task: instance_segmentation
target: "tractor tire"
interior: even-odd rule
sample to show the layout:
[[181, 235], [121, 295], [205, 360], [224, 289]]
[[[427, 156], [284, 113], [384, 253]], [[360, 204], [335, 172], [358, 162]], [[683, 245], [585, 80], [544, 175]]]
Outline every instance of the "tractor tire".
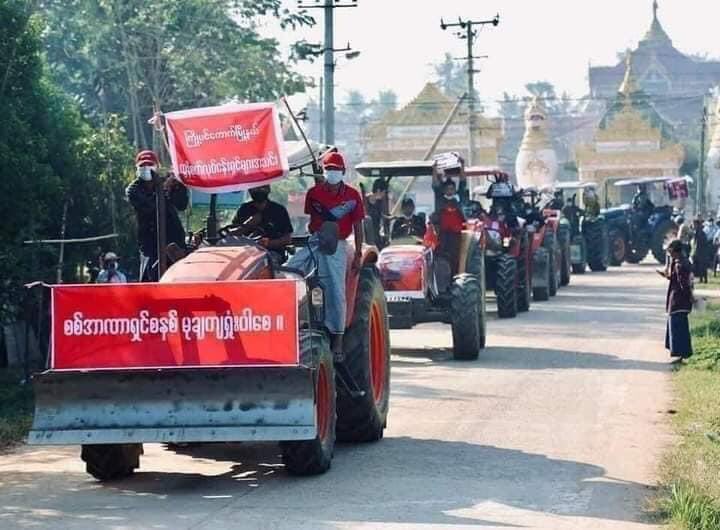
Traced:
[[477, 246], [469, 253], [466, 269], [466, 272], [475, 276], [479, 282], [480, 290], [480, 313], [479, 317], [480, 333], [480, 349], [485, 348], [486, 338], [486, 295], [485, 288], [486, 284], [485, 267], [485, 259], [484, 250]]
[[144, 453], [142, 444], [132, 443], [134, 444], [94, 444], [82, 445], [81, 452], [81, 458], [86, 464], [86, 471], [99, 481], [110, 481], [122, 479], [132, 475], [139, 466], [140, 455]]
[[647, 244], [643, 244], [635, 248], [629, 248], [626, 257], [626, 261], [632, 264], [636, 264], [641, 262], [647, 255], [649, 251]]
[[610, 266], [621, 266], [624, 261], [625, 261], [627, 252], [627, 242], [623, 234], [617, 230], [611, 230], [609, 234], [609, 246], [608, 244], [609, 262]]
[[[545, 286], [537, 286], [533, 285], [533, 300], [537, 302], [548, 301], [550, 297], [549, 287]], [[542, 252], [545, 260], [551, 260], [551, 257], [549, 253], [546, 249], [538, 249], [537, 253], [538, 252]], [[549, 264], [546, 263], [546, 270], [550, 271], [549, 270]]]
[[550, 256], [550, 263], [549, 268], [550, 274], [549, 293], [551, 297], [556, 296], [559, 282], [556, 258], [557, 250], [558, 252], [557, 245], [556, 234], [551, 232], [547, 232], [543, 241], [543, 247], [547, 249]]
[[474, 275], [468, 274], [460, 274], [454, 278], [450, 291], [450, 312], [453, 340], [453, 356], [455, 360], [474, 360], [478, 358], [480, 349], [484, 347], [484, 340], [481, 322], [483, 318], [482, 311], [482, 291], [480, 283]]
[[601, 220], [597, 220], [583, 223], [583, 229], [586, 241], [587, 257], [587, 262], [591, 271], [596, 272], [601, 272], [607, 270], [608, 264], [608, 237], [606, 224]]
[[652, 238], [651, 249], [653, 256], [659, 263], [664, 265], [666, 261], [666, 246], [674, 238], [678, 228], [676, 224], [671, 219], [667, 219], [662, 221], [653, 234]]
[[559, 229], [559, 240], [561, 247], [561, 252], [562, 256], [561, 263], [560, 285], [565, 286], [569, 285], [571, 278], [572, 263], [571, 260], [571, 239], [568, 227], [561, 225]]
[[321, 474], [325, 472], [331, 467], [336, 437], [335, 430], [337, 418], [336, 403], [337, 399], [333, 358], [327, 337], [323, 334], [313, 331], [311, 336], [301, 340], [301, 348], [305, 350], [300, 353], [303, 358], [310, 357], [317, 360], [318, 364], [314, 374], [316, 415], [318, 426], [316, 437], [311, 440], [281, 442], [282, 459], [288, 473], [299, 476], [307, 476]]
[[[517, 312], [527, 312], [530, 308], [532, 295], [531, 290], [531, 281], [529, 274], [527, 259], [519, 258], [517, 262], [518, 275], [516, 295], [517, 303]], [[522, 253], [526, 256], [527, 252], [526, 247], [523, 247]]]
[[355, 303], [354, 318], [344, 337], [346, 367], [359, 387], [365, 394], [361, 397], [353, 397], [344, 392], [338, 392], [337, 440], [347, 442], [369, 442], [381, 439], [386, 424], [389, 406], [390, 382], [390, 341], [387, 323], [387, 308], [383, 289], [377, 270], [372, 266], [365, 266], [360, 273]]
[[499, 318], [513, 318], [517, 316], [518, 307], [517, 300], [516, 280], [517, 274], [517, 263], [514, 257], [504, 254], [497, 257], [497, 266], [495, 292], [497, 301], [498, 313]]

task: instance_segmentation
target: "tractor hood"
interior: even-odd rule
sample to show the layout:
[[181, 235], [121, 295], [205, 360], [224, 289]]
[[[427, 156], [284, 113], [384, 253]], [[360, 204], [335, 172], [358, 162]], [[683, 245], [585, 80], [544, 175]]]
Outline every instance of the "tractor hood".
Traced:
[[270, 278], [269, 259], [265, 250], [253, 245], [244, 245], [242, 246], [210, 246], [200, 248], [174, 264], [168, 269], [161, 279], [162, 283], [225, 281]]

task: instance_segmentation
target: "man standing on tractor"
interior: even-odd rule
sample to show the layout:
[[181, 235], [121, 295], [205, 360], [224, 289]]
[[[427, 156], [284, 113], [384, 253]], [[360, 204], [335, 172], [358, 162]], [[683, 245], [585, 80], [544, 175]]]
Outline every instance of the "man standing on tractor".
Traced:
[[375, 239], [374, 243], [380, 250], [385, 246], [386, 242], [387, 234], [381, 235], [381, 228], [383, 225], [383, 213], [385, 210], [388, 188], [387, 182], [382, 178], [378, 178], [373, 182], [372, 189], [372, 193], [366, 194], [366, 206], [367, 214], [372, 221], [372, 233]]
[[[347, 240], [354, 232], [354, 255], [351, 266], [356, 270], [360, 268], [364, 238], [362, 225], [365, 215], [362, 195], [343, 181], [346, 169], [345, 158], [338, 152], [331, 152], [324, 156], [322, 162], [325, 180], [317, 184], [307, 192], [304, 212], [310, 216], [309, 231], [311, 235], [307, 248], [302, 248], [288, 261], [288, 266], [304, 270], [310, 269], [314, 266], [313, 255], [317, 261], [319, 280], [325, 296], [325, 324], [331, 336], [331, 350], [337, 357], [342, 358], [343, 352], [343, 338], [346, 321], [346, 295], [345, 291], [348, 255], [351, 250]], [[338, 244], [333, 254], [320, 253], [321, 233], [330, 223], [336, 226], [338, 238]]]
[[598, 196], [594, 188], [590, 186], [586, 186], [583, 191], [583, 202], [585, 210], [585, 215], [589, 217], [598, 217], [601, 212], [600, 201]]
[[433, 166], [433, 188], [435, 195], [437, 222], [439, 226], [440, 240], [439, 253], [444, 255], [451, 265], [451, 270], [453, 275], [457, 274], [458, 270], [462, 231], [465, 223], [465, 218], [461, 206], [461, 198], [468, 196], [465, 174], [461, 163], [460, 169], [459, 186], [449, 175], [443, 180], [437, 167]]
[[655, 207], [648, 194], [645, 184], [639, 184], [637, 187], [636, 192], [632, 200], [632, 203], [635, 210], [644, 214], [642, 215], [648, 216], [651, 214]]
[[158, 160], [156, 154], [150, 150], [143, 150], [136, 155], [136, 179], [126, 188], [126, 197], [136, 212], [137, 220], [137, 234], [140, 253], [140, 281], [158, 281], [157, 270], [155, 266], [158, 259], [156, 185], [161, 186], [166, 202], [165, 208], [166, 214], [166, 245], [174, 244], [182, 250], [186, 249], [185, 234], [178, 212], [186, 210], [188, 203], [188, 192], [184, 185], [171, 174], [161, 181], [158, 176]]
[[252, 200], [241, 205], [232, 220], [232, 224], [237, 226], [236, 232], [248, 236], [256, 233], [260, 238], [258, 243], [270, 251], [270, 255], [276, 265], [280, 265], [287, 259], [286, 250], [290, 244], [293, 229], [287, 209], [282, 205], [269, 199], [271, 189], [269, 184], [248, 190]]

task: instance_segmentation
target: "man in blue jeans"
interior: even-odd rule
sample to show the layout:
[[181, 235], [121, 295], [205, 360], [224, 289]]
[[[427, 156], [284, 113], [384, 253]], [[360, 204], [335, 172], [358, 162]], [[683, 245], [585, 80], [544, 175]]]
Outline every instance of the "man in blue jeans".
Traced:
[[[343, 350], [343, 338], [346, 321], [346, 295], [345, 291], [347, 267], [349, 254], [353, 251], [347, 240], [353, 233], [355, 241], [352, 268], [359, 269], [361, 262], [363, 239], [363, 230], [362, 223], [365, 216], [363, 201], [361, 194], [343, 181], [346, 169], [344, 157], [338, 151], [327, 154], [322, 160], [325, 179], [309, 190], [306, 196], [305, 213], [310, 216], [309, 231], [311, 235], [309, 242], [310, 249], [302, 248], [289, 261], [288, 266], [309, 272], [313, 265], [311, 250], [317, 260], [319, 279], [325, 295], [325, 324], [331, 336], [331, 349], [335, 355], [341, 355]], [[333, 254], [325, 254], [319, 251], [320, 229], [327, 223], [337, 224], [338, 242], [337, 248]]]

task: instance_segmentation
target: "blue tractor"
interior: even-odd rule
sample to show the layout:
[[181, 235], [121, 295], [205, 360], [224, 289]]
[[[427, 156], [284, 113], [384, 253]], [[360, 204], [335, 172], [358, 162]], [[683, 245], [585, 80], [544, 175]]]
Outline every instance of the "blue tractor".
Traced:
[[[610, 265], [619, 265], [624, 261], [631, 263], [640, 263], [650, 251], [654, 258], [661, 264], [665, 264], [665, 248], [668, 242], [674, 238], [678, 228], [674, 220], [678, 212], [669, 203], [669, 191], [672, 185], [678, 182], [687, 182], [687, 178], [669, 177], [658, 177], [621, 180], [612, 184], [618, 188], [635, 187], [635, 193], [631, 203], [603, 210], [603, 214], [608, 224], [610, 247]], [[661, 201], [667, 204], [656, 204]]]

